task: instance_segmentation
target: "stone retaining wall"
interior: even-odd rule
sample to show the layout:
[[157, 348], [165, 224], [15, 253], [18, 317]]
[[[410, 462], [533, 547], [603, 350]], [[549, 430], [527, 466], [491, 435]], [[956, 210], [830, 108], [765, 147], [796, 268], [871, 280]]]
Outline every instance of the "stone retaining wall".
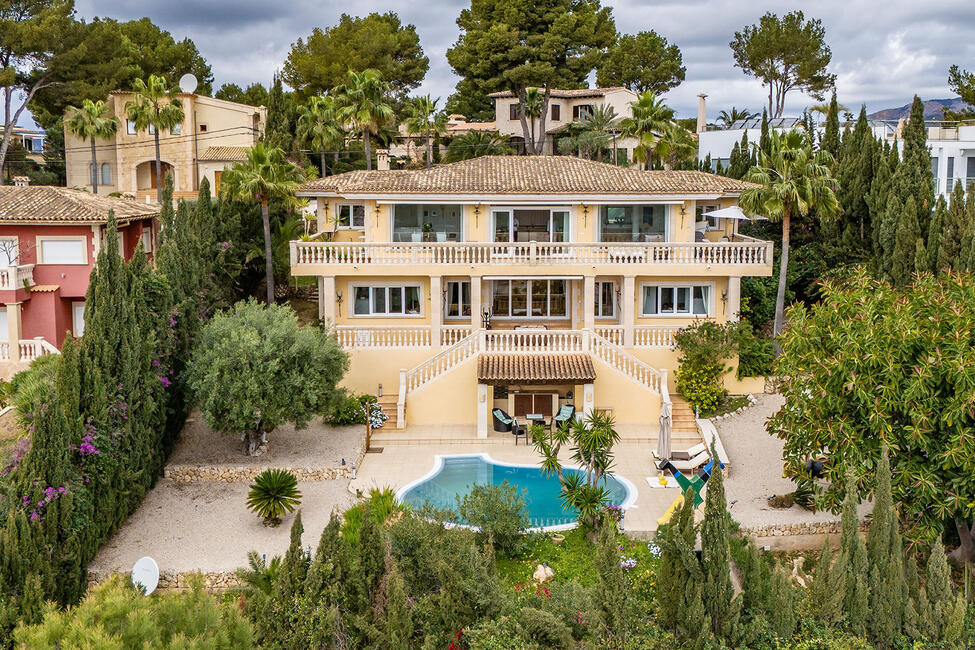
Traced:
[[[241, 586], [242, 582], [235, 572], [188, 572], [182, 573], [160, 572], [158, 587], [156, 591], [177, 591], [189, 588], [190, 579], [195, 576], [202, 576], [206, 590], [212, 593], [217, 593]], [[106, 581], [114, 574], [102, 575], [90, 572], [88, 578], [88, 590]]]
[[[268, 468], [254, 467], [241, 467], [179, 465], [167, 466], [164, 470], [164, 477], [178, 483], [207, 482], [220, 482], [224, 483], [243, 482], [249, 482]], [[299, 481], [323, 481], [354, 478], [352, 466], [347, 466], [341, 467], [281, 467], [275, 469], [284, 469], [294, 474]]]
[[[756, 537], [774, 537], [783, 536], [837, 534], [842, 533], [841, 522], [837, 520], [825, 522], [808, 522], [792, 524], [775, 524], [751, 527], [742, 526], [740, 530], [741, 534]], [[868, 522], [860, 521], [860, 531], [866, 531], [868, 527]]]

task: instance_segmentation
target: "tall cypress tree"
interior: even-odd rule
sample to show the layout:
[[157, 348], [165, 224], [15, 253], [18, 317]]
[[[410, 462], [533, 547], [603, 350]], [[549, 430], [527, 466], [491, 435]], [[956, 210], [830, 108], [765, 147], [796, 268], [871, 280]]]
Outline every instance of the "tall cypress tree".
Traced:
[[868, 577], [868, 562], [866, 546], [859, 532], [859, 519], [857, 513], [857, 497], [855, 480], [851, 470], [846, 475], [846, 493], [842, 513], [842, 528], [840, 554], [838, 561], [841, 567], [844, 580], [843, 589], [843, 610], [847, 626], [854, 634], [862, 635], [865, 633], [869, 602]]
[[387, 554], [386, 565], [386, 574], [384, 578], [384, 589], [386, 597], [384, 612], [383, 628], [386, 643], [385, 647], [391, 650], [410, 650], [413, 646], [413, 627], [409, 604], [407, 600], [405, 583], [391, 554]]
[[948, 207], [943, 197], [939, 196], [936, 200], [928, 230], [925, 259], [926, 257], [925, 271], [937, 272], [940, 255], [940, 251], [943, 227], [947, 217]]
[[840, 150], [840, 137], [838, 103], [835, 90], [833, 91], [826, 118], [821, 143], [821, 148], [831, 154], [836, 161], [841, 161]]
[[[888, 230], [888, 225], [886, 217], [893, 171], [891, 164], [890, 147], [885, 143], [878, 150], [875, 161], [875, 171], [866, 200], [869, 208], [872, 227], [872, 244], [875, 266], [878, 271], [883, 272], [887, 264], [885, 243], [882, 234]], [[893, 160], [896, 167], [896, 153]]]
[[962, 235], [959, 253], [959, 270], [971, 272], [975, 272], [975, 187], [971, 187], [966, 193], [965, 208], [965, 224]]
[[779, 639], [786, 640], [791, 638], [795, 630], [797, 621], [795, 611], [795, 590], [785, 569], [777, 564], [771, 577], [771, 597], [774, 604], [768, 613], [770, 626]]
[[667, 524], [658, 532], [658, 542], [661, 549], [661, 559], [656, 578], [655, 601], [657, 619], [663, 629], [677, 631], [680, 612], [680, 604], [688, 582], [695, 577], [688, 569], [685, 554], [689, 550], [692, 560], [697, 564], [693, 552], [696, 536], [692, 499], [685, 499], [682, 505]]
[[760, 131], [759, 150], [767, 154], [771, 155], [771, 142], [769, 132], [769, 123], [767, 111], [763, 109], [763, 112]]
[[[935, 272], [962, 271], [968, 265], [961, 258], [962, 241], [970, 227], [967, 220], [966, 198], [962, 183], [959, 179], [953, 188], [947, 210], [942, 220], [938, 246], [937, 257], [932, 259], [932, 265], [931, 270]], [[945, 202], [939, 197], [940, 203]]]
[[920, 259], [922, 265], [927, 258], [926, 250], [923, 240], [923, 234], [919, 225], [917, 204], [913, 196], [908, 196], [903, 206], [897, 226], [894, 249], [891, 261], [890, 276], [895, 284], [904, 285], [910, 282], [915, 271], [924, 269], [917, 269], [919, 247], [921, 252]]
[[845, 134], [842, 143], [840, 161], [836, 174], [839, 185], [838, 198], [843, 208], [842, 224], [845, 224], [842, 234], [844, 242], [855, 241], [855, 249], [848, 252], [858, 256], [869, 254], [872, 248], [873, 230], [870, 207], [870, 195], [879, 160], [879, 141], [873, 137], [866, 116], [865, 108], [862, 107], [854, 129]]
[[271, 88], [268, 95], [266, 126], [263, 138], [266, 146], [280, 148], [287, 153], [293, 148], [294, 140], [290, 122], [290, 108], [288, 98], [285, 94], [280, 76], [275, 74]]
[[922, 237], [926, 237], [929, 220], [934, 206], [935, 194], [934, 179], [931, 166], [931, 157], [926, 142], [927, 131], [923, 111], [923, 103], [916, 95], [913, 101], [909, 118], [903, 132], [903, 151], [900, 163], [892, 178], [892, 190], [905, 205], [909, 196], [914, 198]]
[[954, 604], [951, 582], [950, 571], [943, 545], [939, 538], [932, 546], [927, 565], [927, 579], [926, 588], [930, 611], [930, 637], [934, 639], [942, 639], [949, 624]]
[[601, 628], [605, 637], [612, 639], [614, 644], [622, 644], [625, 640], [630, 620], [630, 607], [628, 599], [626, 579], [623, 569], [620, 564], [616, 523], [606, 518], [601, 525], [594, 563], [597, 574], [596, 596], [601, 614]]
[[843, 615], [843, 604], [845, 577], [842, 572], [842, 564], [834, 567], [832, 550], [828, 537], [825, 541], [816, 566], [810, 591], [810, 602], [816, 618], [825, 625], [830, 626], [834, 625], [840, 621]]
[[[733, 598], [733, 589], [730, 576], [730, 517], [727, 511], [727, 507], [722, 470], [715, 466], [707, 485], [704, 516], [701, 528], [702, 566], [704, 577], [702, 588], [702, 596], [706, 614], [710, 617], [712, 633], [718, 638], [729, 639], [734, 636], [738, 620], [740, 603]], [[717, 452], [712, 448], [712, 458], [717, 458]]]

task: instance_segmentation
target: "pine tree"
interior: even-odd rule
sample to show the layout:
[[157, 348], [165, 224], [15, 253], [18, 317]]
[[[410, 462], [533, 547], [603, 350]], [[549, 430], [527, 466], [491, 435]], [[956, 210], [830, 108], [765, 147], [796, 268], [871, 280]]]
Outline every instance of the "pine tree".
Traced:
[[942, 231], [947, 218], [948, 207], [943, 197], [939, 196], [936, 200], [934, 209], [929, 226], [928, 231], [926, 250], [926, 267], [924, 270], [937, 273], [939, 269], [940, 253], [940, 249], [942, 241]]
[[840, 570], [834, 570], [833, 561], [833, 553], [828, 539], [826, 538], [815, 571], [809, 594], [810, 598], [810, 603], [817, 619], [825, 625], [831, 626], [839, 622], [843, 615], [843, 602], [845, 577]]
[[[702, 588], [702, 595], [706, 612], [710, 619], [712, 631], [717, 638], [729, 639], [734, 633], [738, 618], [739, 601], [733, 600], [733, 589], [730, 576], [730, 554], [729, 539], [730, 517], [728, 512], [721, 468], [715, 467], [707, 485], [704, 516], [701, 528], [702, 566], [704, 577]], [[717, 458], [717, 452], [712, 448], [712, 458]]]
[[[943, 219], [940, 235], [938, 251], [938, 256], [932, 265], [933, 272], [963, 271], [967, 263], [961, 259], [962, 240], [969, 229], [967, 222], [967, 209], [964, 189], [961, 181], [957, 179], [951, 195], [949, 206]], [[943, 199], [938, 198], [942, 204]]]
[[923, 235], [918, 222], [917, 205], [913, 196], [908, 196], [901, 211], [900, 217], [897, 224], [894, 249], [891, 261], [890, 276], [894, 283], [900, 285], [905, 285], [910, 282], [915, 271], [919, 249], [921, 247], [921, 258], [926, 260], [926, 251], [923, 247]]
[[827, 114], [821, 144], [821, 148], [831, 154], [835, 160], [840, 161], [840, 140], [839, 119], [838, 104], [835, 89], [832, 95]]

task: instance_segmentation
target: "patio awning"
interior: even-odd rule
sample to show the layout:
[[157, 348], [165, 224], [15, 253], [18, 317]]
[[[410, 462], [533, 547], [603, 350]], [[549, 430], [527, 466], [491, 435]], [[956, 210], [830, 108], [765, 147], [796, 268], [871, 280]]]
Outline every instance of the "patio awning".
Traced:
[[586, 354], [522, 354], [481, 354], [478, 359], [478, 383], [494, 385], [523, 384], [583, 384], [594, 383], [595, 373], [591, 357]]
[[[740, 207], [736, 205], [725, 208], [706, 212], [703, 215], [715, 218], [719, 218], [741, 220], [747, 221], [752, 219], [743, 212]], [[757, 216], [753, 219], [760, 220], [767, 220], [767, 217]]]

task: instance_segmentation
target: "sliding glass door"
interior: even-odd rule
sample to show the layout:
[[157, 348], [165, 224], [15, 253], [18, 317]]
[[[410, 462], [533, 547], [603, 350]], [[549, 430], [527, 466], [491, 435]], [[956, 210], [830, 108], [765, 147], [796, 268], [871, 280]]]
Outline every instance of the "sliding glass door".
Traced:
[[569, 211], [561, 209], [523, 209], [497, 210], [493, 212], [494, 224], [494, 242], [523, 243], [533, 242], [548, 243], [566, 243], [569, 239]]

